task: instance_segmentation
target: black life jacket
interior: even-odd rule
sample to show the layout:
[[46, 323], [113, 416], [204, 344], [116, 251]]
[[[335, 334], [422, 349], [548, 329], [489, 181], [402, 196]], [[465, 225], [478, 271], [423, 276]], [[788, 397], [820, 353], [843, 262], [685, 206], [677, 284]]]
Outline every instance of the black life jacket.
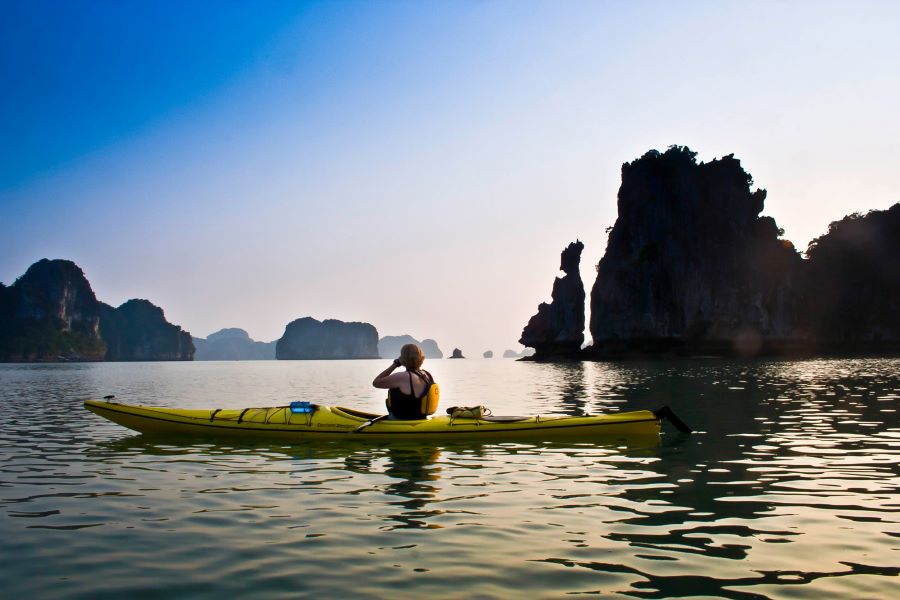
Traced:
[[410, 382], [411, 394], [404, 393], [398, 388], [389, 388], [386, 403], [388, 412], [395, 418], [401, 420], [422, 420], [436, 411], [439, 398], [439, 388], [430, 373], [424, 370], [415, 372], [427, 385], [420, 396], [415, 396], [415, 389], [413, 385], [412, 372], [408, 371]]

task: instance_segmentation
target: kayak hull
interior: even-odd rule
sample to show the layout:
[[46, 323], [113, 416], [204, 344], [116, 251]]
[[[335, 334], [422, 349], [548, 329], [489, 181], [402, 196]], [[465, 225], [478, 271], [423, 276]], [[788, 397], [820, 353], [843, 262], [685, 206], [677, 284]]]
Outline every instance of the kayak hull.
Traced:
[[442, 440], [455, 439], [512, 440], [599, 439], [610, 441], [659, 437], [660, 421], [652, 411], [636, 411], [594, 416], [571, 417], [567, 416], [489, 417], [482, 419], [452, 418], [445, 415], [417, 421], [379, 420], [358, 431], [359, 427], [380, 416], [340, 407], [318, 406], [313, 414], [294, 413], [287, 407], [210, 410], [184, 409], [142, 406], [98, 400], [86, 400], [83, 405], [92, 412], [113, 422], [143, 434], [158, 435], [219, 436], [294, 441], [321, 439], [398, 440]]

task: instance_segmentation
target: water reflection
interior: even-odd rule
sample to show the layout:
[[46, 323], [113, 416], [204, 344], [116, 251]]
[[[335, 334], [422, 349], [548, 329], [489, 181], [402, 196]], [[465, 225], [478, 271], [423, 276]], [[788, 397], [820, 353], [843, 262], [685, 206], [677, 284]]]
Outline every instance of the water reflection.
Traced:
[[586, 408], [588, 404], [587, 384], [585, 367], [585, 362], [568, 362], [546, 365], [547, 377], [551, 381], [549, 393], [557, 398], [561, 409], [559, 413], [574, 416], [580, 416], [586, 414]]
[[[784, 570], [760, 571], [757, 575], [724, 579], [701, 574], [689, 575], [660, 575], [625, 565], [551, 558], [544, 561], [569, 567], [579, 567], [605, 573], [621, 573], [635, 575], [640, 578], [632, 584], [634, 589], [628, 592], [628, 596], [640, 598], [713, 597], [753, 600], [769, 598], [765, 590], [759, 591], [761, 587], [772, 586], [770, 593], [782, 597], [789, 593], [782, 586], [794, 586], [810, 584], [822, 578], [846, 577], [852, 575], [871, 575], [893, 577], [900, 575], [900, 567], [878, 567], [841, 561], [848, 568], [827, 572], [814, 571], [808, 572]], [[741, 590], [749, 587], [753, 590]]]
[[441, 454], [440, 448], [427, 446], [420, 447], [412, 446], [390, 446], [384, 452], [362, 451], [351, 454], [344, 461], [348, 470], [364, 474], [381, 474], [391, 478], [392, 482], [381, 488], [386, 495], [398, 498], [387, 503], [401, 512], [386, 516], [392, 524], [383, 526], [384, 530], [428, 528], [439, 528], [440, 525], [428, 523], [429, 519], [436, 515], [440, 515], [442, 511], [428, 508], [439, 492], [435, 483], [440, 479], [441, 467], [437, 464]]

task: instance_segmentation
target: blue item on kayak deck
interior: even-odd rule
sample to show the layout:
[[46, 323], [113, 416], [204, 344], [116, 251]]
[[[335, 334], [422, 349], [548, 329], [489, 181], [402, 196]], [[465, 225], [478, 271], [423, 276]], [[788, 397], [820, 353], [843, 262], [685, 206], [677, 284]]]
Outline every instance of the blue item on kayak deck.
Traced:
[[314, 407], [310, 402], [302, 401], [296, 402], [290, 402], [290, 408], [292, 413], [308, 414], [314, 412]]

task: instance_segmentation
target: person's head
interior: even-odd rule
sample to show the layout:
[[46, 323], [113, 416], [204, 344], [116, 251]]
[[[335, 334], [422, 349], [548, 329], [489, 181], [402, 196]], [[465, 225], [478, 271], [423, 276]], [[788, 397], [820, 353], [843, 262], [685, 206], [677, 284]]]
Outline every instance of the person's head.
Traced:
[[399, 360], [401, 365], [409, 369], [419, 369], [424, 361], [424, 352], [415, 344], [406, 344], [401, 348]]

